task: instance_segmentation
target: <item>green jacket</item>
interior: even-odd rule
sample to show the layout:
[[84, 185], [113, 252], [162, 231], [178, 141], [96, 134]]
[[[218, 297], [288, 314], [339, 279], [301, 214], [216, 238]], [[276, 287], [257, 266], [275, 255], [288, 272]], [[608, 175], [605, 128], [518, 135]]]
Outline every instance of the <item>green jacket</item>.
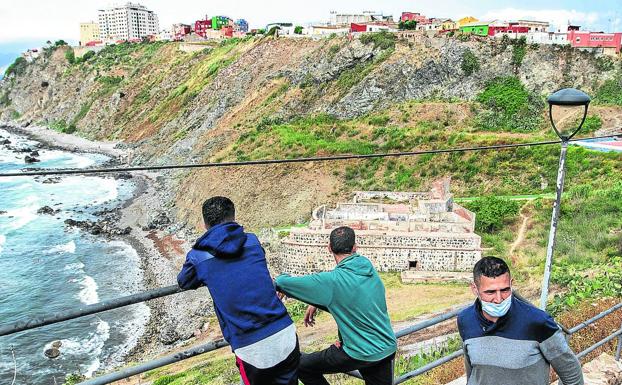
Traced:
[[331, 312], [337, 324], [343, 349], [351, 358], [369, 362], [378, 361], [396, 352], [397, 345], [395, 337], [387, 311], [384, 286], [378, 274], [369, 260], [361, 255], [353, 254], [340, 262], [333, 271], [298, 277], [293, 277], [286, 275], [280, 275], [275, 281], [277, 289], [287, 295]]

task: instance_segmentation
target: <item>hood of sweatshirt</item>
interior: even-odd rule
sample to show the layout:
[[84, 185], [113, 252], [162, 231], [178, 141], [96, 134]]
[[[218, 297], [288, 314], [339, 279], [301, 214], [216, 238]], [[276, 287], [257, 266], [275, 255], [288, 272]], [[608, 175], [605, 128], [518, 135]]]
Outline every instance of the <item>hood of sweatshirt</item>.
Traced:
[[209, 252], [218, 258], [235, 258], [240, 256], [243, 250], [243, 247], [247, 239], [247, 235], [245, 234], [242, 226], [234, 222], [230, 222], [214, 226], [207, 231], [202, 237], [198, 239], [193, 248], [197, 250]]
[[346, 270], [354, 274], [368, 277], [373, 275], [373, 266], [370, 261], [366, 258], [362, 257], [358, 254], [354, 254], [342, 260], [337, 266], [338, 268]]

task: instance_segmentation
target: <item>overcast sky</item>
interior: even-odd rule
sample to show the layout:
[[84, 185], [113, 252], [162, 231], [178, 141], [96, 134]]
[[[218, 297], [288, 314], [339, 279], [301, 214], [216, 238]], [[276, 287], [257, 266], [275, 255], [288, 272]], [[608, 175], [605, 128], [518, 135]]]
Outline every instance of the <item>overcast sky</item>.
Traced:
[[[224, 15], [248, 20], [252, 28], [261, 27], [270, 22], [279, 21], [288, 21], [300, 24], [311, 22], [327, 21], [331, 10], [342, 12], [359, 12], [363, 10], [370, 10], [398, 16], [403, 11], [420, 12], [430, 17], [448, 17], [456, 19], [470, 14], [482, 20], [527, 18], [549, 21], [555, 24], [565, 24], [568, 20], [593, 30], [622, 30], [622, 0], [600, 0], [596, 1], [574, 0], [427, 0], [409, 1], [385, 0], [381, 2], [366, 0], [317, 0], [308, 2], [287, 0], [229, 0], [225, 1], [185, 0], [142, 0], [137, 1], [157, 13], [161, 28], [168, 28], [176, 22], [192, 23], [205, 15]], [[0, 68], [6, 65], [5, 55], [14, 56], [26, 48], [40, 46], [47, 40], [64, 39], [75, 44], [79, 38], [79, 23], [97, 19], [97, 9], [113, 4], [124, 3], [98, 0], [1, 0], [0, 5]]]

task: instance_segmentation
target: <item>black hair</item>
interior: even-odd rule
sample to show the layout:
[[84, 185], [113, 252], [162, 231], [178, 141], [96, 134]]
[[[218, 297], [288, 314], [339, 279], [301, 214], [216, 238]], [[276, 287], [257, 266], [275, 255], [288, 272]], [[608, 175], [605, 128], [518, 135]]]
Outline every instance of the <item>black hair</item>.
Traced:
[[481, 275], [491, 278], [495, 278], [509, 272], [509, 268], [506, 262], [499, 258], [493, 256], [489, 256], [481, 259], [476, 263], [473, 269], [473, 278], [475, 283], [479, 285]]
[[235, 220], [235, 208], [233, 203], [229, 198], [218, 196], [207, 199], [203, 204], [202, 209], [203, 219], [205, 224], [210, 227], [223, 223]]
[[343, 226], [335, 229], [331, 232], [330, 237], [330, 245], [331, 249], [334, 254], [344, 254], [351, 253], [353, 250], [355, 242], [355, 235], [354, 230], [347, 226]]

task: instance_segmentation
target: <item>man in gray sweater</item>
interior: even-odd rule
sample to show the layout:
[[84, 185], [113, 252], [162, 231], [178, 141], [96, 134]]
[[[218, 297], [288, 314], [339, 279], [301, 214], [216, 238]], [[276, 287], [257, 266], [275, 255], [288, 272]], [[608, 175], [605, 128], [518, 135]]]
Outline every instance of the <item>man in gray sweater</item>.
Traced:
[[565, 385], [584, 385], [583, 376], [580, 363], [569, 347], [563, 333], [550, 315], [512, 294], [510, 271], [504, 260], [493, 257], [485, 257], [476, 263], [473, 273], [474, 282], [471, 287], [477, 298], [474, 304], [461, 312], [458, 317], [458, 328], [464, 344], [467, 385], [549, 385], [551, 365]]

